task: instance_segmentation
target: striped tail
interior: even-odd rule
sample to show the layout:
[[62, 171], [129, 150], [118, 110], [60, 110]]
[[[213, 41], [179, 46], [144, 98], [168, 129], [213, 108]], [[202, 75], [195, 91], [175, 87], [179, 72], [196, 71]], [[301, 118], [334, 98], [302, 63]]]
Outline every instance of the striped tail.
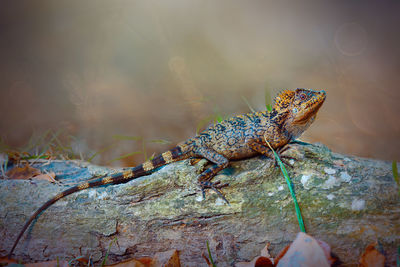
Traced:
[[56, 195], [41, 206], [29, 219], [25, 224], [20, 232], [7, 257], [10, 258], [19, 241], [30, 224], [36, 219], [38, 215], [60, 199], [76, 192], [91, 188], [107, 185], [113, 185], [126, 183], [134, 179], [148, 174], [157, 168], [173, 162], [179, 161], [189, 157], [186, 150], [187, 145], [178, 145], [177, 147], [165, 152], [151, 160], [149, 160], [138, 166], [128, 170], [98, 179], [90, 182], [86, 182], [70, 188]]

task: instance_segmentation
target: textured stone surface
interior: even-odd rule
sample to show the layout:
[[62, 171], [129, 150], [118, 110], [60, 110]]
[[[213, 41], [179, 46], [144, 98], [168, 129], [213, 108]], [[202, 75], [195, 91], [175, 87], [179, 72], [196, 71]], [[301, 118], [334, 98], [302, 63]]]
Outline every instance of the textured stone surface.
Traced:
[[[116, 261], [131, 257], [151, 256], [158, 252], [176, 249], [180, 250], [180, 258], [184, 266], [207, 266], [201, 254], [206, 251], [207, 239], [218, 266], [231, 266], [234, 262], [247, 261], [258, 255], [266, 242], [271, 242], [272, 256], [294, 239], [299, 229], [292, 200], [285, 181], [278, 168], [274, 168], [272, 161], [264, 157], [258, 157], [235, 162], [214, 179], [229, 182], [230, 186], [223, 190], [231, 204], [227, 205], [214, 193], [208, 192], [206, 200], [202, 198], [196, 183], [196, 169], [200, 166], [190, 166], [187, 161], [178, 162], [164, 167], [149, 176], [142, 177], [125, 184], [86, 190], [64, 198], [45, 211], [21, 241], [15, 252], [17, 257], [32, 261], [60, 258], [71, 258], [82, 254], [96, 260], [103, 258], [110, 242], [116, 238], [118, 242], [111, 247], [109, 260]], [[390, 163], [386, 162], [336, 154], [321, 145], [293, 145], [293, 149], [287, 152], [299, 158], [289, 172], [300, 204], [308, 233], [329, 243], [336, 254], [347, 264], [356, 264], [361, 253], [369, 243], [378, 240], [383, 247], [389, 262], [393, 263], [400, 240], [400, 220], [398, 188], [392, 176]], [[33, 166], [55, 171], [61, 184], [52, 184], [46, 181], [0, 180], [0, 255], [6, 254], [21, 227], [30, 214], [49, 198], [69, 187], [61, 185], [93, 176], [116, 171], [76, 161], [57, 161], [47, 165], [39, 162]]]

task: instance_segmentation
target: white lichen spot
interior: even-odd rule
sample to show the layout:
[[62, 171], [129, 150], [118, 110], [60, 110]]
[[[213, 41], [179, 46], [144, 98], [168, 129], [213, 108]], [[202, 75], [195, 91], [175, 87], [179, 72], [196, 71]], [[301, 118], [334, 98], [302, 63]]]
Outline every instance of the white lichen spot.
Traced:
[[365, 207], [365, 200], [361, 199], [355, 199], [352, 201], [351, 208], [354, 211], [359, 211], [364, 209]]
[[95, 198], [101, 200], [108, 199], [109, 197], [109, 193], [107, 191], [101, 192], [101, 193], [94, 189], [94, 190], [85, 191], [81, 191], [85, 193], [87, 192], [88, 193], [88, 197], [91, 198]]
[[340, 177], [343, 182], [347, 182], [347, 183], [351, 181], [352, 177], [345, 171], [343, 172], [341, 172]]
[[335, 177], [331, 175], [330, 175], [328, 179], [325, 182], [322, 187], [322, 188], [327, 189], [334, 188], [332, 187], [336, 186], [340, 185], [340, 181]]
[[325, 173], [331, 175], [336, 173], [336, 169], [325, 167], [324, 170]]
[[199, 195], [194, 199], [198, 202], [199, 202], [203, 201], [203, 197], [200, 195]]
[[97, 198], [100, 199], [106, 199], [110, 196], [109, 195], [105, 190], [104, 192], [98, 195]]
[[284, 187], [282, 185], [278, 187], [278, 191], [280, 191], [284, 190]]
[[270, 192], [267, 194], [269, 197], [274, 195], [275, 193], [274, 192]]
[[295, 164], [295, 160], [294, 159], [290, 159], [289, 162], [292, 166], [293, 165]]
[[218, 206], [224, 205], [227, 203], [221, 198], [217, 198], [215, 202], [215, 205]]
[[308, 182], [311, 177], [311, 174], [304, 174], [304, 176], [303, 174], [301, 178], [301, 182], [304, 188], [305, 187], [306, 187], [307, 182]]
[[88, 193], [88, 197], [91, 198], [95, 197], [97, 194], [96, 190], [90, 190]]
[[333, 200], [335, 197], [335, 195], [331, 194], [329, 194], [326, 196], [328, 200]]

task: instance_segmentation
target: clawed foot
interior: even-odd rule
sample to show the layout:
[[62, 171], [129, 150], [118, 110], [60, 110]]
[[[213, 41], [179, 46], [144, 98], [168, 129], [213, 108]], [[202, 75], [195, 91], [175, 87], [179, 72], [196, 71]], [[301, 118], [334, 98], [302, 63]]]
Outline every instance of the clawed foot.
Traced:
[[[276, 152], [284, 165], [288, 167], [293, 168], [293, 165], [288, 161], [292, 160], [296, 160], [298, 159], [292, 156], [287, 155], [283, 155], [283, 153], [290, 149], [292, 147], [289, 145], [287, 145], [278, 150]], [[275, 167], [278, 167], [279, 165], [277, 160], [274, 155], [275, 165]]]
[[222, 184], [221, 183], [220, 181], [213, 182], [205, 181], [199, 181], [200, 186], [201, 188], [203, 199], [205, 199], [205, 191], [206, 189], [210, 189], [214, 191], [229, 205], [231, 204], [229, 202], [222, 193], [220, 189], [226, 187], [230, 185], [226, 183]]
[[[293, 168], [292, 164], [288, 161], [291, 160], [296, 160], [296, 158], [286, 155], [282, 155], [278, 152], [276, 152], [278, 155], [283, 164], [284, 165], [288, 167]], [[267, 157], [273, 160], [274, 160], [274, 167], [279, 167], [279, 164], [277, 159], [273, 153], [271, 152], [267, 154]]]
[[[288, 161], [292, 160], [296, 160], [296, 158], [290, 156], [284, 155], [280, 155], [278, 154], [280, 158], [281, 162], [282, 160], [283, 165], [287, 166], [285, 167], [293, 168], [293, 165]], [[275, 163], [274, 164], [275, 167], [279, 167], [278, 159], [274, 158]]]

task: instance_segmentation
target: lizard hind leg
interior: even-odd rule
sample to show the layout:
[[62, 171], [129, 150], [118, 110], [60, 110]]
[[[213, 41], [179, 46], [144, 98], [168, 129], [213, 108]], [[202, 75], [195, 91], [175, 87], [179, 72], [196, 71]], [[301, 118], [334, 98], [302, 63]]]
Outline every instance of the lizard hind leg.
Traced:
[[210, 163], [211, 162], [204, 158], [191, 158], [189, 162], [189, 163], [191, 166], [195, 166], [196, 170], [196, 173], [201, 174], [206, 168]]
[[196, 151], [196, 157], [202, 157], [215, 164], [204, 171], [200, 174], [198, 178], [198, 182], [201, 188], [202, 192], [203, 198], [205, 198], [205, 190], [210, 189], [216, 192], [225, 202], [229, 203], [225, 197], [220, 190], [222, 188], [228, 186], [228, 184], [221, 184], [220, 181], [212, 182], [211, 181], [218, 173], [220, 171], [224, 169], [228, 166], [229, 162], [223, 155], [219, 154], [211, 148], [201, 148]]
[[192, 157], [194, 158], [190, 158], [189, 164], [192, 166], [197, 164], [204, 158], [196, 157]]

